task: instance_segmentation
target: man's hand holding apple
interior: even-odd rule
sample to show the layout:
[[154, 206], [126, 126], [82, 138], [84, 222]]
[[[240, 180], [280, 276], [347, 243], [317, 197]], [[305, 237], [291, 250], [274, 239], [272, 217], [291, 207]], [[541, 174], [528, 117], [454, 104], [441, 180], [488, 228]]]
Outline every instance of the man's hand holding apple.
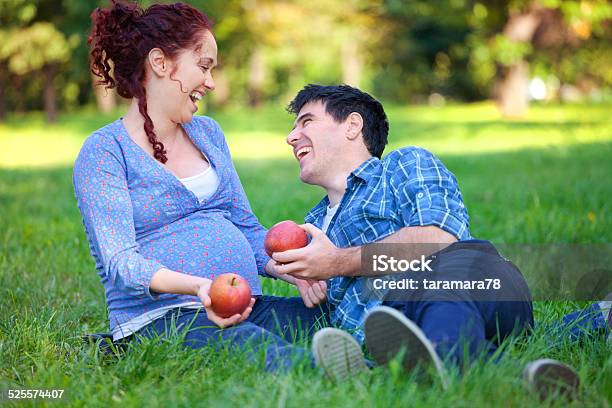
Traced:
[[274, 252], [271, 257], [279, 263], [274, 267], [275, 271], [281, 275], [287, 274], [297, 278], [309, 280], [325, 280], [337, 276], [341, 276], [354, 259], [354, 255], [347, 252], [354, 248], [345, 249], [341, 249], [335, 246], [322, 230], [310, 224], [306, 224], [298, 226], [311, 235], [311, 240], [309, 244], [303, 248], [293, 249], [281, 252]]
[[[308, 246], [308, 236], [305, 229], [299, 226], [294, 221], [286, 220], [276, 224], [267, 232], [264, 242], [265, 251], [272, 257], [274, 253], [285, 253], [295, 249], [302, 248]], [[324, 280], [314, 279], [301, 279], [286, 273], [279, 273], [279, 269], [283, 266], [272, 259], [266, 266], [266, 272], [270, 275], [281, 279], [296, 286], [306, 306], [310, 308], [327, 301], [327, 285]]]

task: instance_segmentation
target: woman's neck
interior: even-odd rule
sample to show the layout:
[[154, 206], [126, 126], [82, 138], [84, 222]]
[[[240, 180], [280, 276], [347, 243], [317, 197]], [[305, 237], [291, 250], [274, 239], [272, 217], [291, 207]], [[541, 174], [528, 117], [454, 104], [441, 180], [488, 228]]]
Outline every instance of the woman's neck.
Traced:
[[[149, 107], [147, 112], [154, 125], [154, 130], [157, 140], [163, 143], [171, 141], [181, 134], [181, 129], [180, 125], [165, 117]], [[137, 99], [133, 98], [127, 112], [124, 117], [123, 120], [124, 125], [130, 134], [134, 136], [139, 136], [148, 139], [144, 129], [145, 118], [140, 113]]]

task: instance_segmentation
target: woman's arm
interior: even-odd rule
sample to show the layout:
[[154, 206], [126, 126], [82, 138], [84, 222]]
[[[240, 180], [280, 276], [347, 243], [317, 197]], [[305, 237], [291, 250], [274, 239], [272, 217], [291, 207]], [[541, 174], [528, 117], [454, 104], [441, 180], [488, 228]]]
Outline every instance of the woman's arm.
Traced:
[[210, 286], [212, 280], [205, 278], [186, 274], [170, 270], [171, 269], [163, 268], [154, 273], [149, 285], [150, 290], [160, 293], [185, 294], [186, 295], [198, 296], [198, 293], [203, 287]]
[[155, 299], [156, 295], [150, 292], [149, 284], [153, 275], [165, 266], [155, 260], [144, 257], [139, 251], [133, 219], [133, 207], [127, 184], [127, 170], [119, 147], [113, 138], [100, 133], [94, 133], [85, 142], [75, 162], [73, 173], [74, 192], [85, 230], [98, 266], [102, 269], [111, 283], [118, 289], [136, 297], [148, 296]]
[[163, 293], [170, 293], [191, 295], [199, 297], [206, 311], [208, 319], [217, 325], [222, 328], [237, 324], [247, 319], [252, 310], [255, 301], [252, 297], [250, 304], [242, 314], [236, 314], [227, 318], [223, 318], [217, 315], [211, 308], [212, 303], [209, 294], [210, 287], [212, 283], [210, 279], [194, 276], [162, 268], [155, 273], [152, 278], [149, 286], [152, 291]]

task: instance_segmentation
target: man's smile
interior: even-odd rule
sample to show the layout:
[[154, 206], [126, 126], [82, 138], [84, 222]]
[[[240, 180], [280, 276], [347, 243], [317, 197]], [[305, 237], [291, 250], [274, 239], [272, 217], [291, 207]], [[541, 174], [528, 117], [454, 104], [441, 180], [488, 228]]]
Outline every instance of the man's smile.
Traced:
[[303, 146], [294, 150], [294, 154], [298, 161], [301, 163], [302, 159], [307, 155], [313, 150], [312, 146]]

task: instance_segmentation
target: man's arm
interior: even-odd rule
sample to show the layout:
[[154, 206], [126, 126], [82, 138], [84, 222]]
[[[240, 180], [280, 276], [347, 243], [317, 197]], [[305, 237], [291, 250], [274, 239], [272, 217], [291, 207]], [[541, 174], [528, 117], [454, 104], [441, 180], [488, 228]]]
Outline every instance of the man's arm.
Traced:
[[[397, 205], [399, 221], [403, 228], [377, 242], [390, 243], [415, 244], [407, 247], [403, 253], [405, 259], [428, 255], [460, 239], [469, 239], [469, 220], [455, 176], [432, 154], [424, 149], [410, 148], [392, 152], [387, 158], [394, 163], [394, 171], [389, 183], [392, 198]], [[311, 243], [305, 248], [273, 254], [273, 259], [283, 264], [277, 267], [278, 273], [289, 273], [296, 277], [324, 279], [336, 276], [361, 276], [361, 247], [343, 249], [337, 248], [317, 227], [307, 224], [302, 226], [312, 237]], [[412, 247], [413, 254], [406, 252]], [[429, 249], [429, 253], [422, 252]]]
[[[281, 264], [270, 265], [274, 274], [281, 276], [287, 274], [298, 278], [323, 280], [338, 276], [363, 276], [361, 265], [361, 246], [345, 248], [337, 248], [322, 231], [310, 224], [300, 226], [313, 237], [310, 244], [303, 248], [273, 254], [273, 259]], [[404, 227], [376, 243], [429, 244], [438, 244], [436, 245], [421, 245], [407, 246], [407, 249], [413, 248], [414, 253], [406, 253], [406, 258], [417, 258], [423, 255], [428, 256], [435, 251], [439, 250], [457, 241], [456, 237], [436, 226], [417, 226], [413, 227]], [[380, 272], [380, 276], [389, 272]]]

